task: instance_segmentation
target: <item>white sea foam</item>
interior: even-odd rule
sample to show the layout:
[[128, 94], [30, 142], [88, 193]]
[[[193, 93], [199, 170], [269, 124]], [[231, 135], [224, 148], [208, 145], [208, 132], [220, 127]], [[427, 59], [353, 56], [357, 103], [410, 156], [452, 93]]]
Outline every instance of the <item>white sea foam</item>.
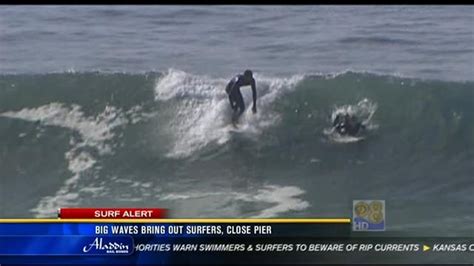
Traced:
[[251, 197], [241, 198], [243, 200], [259, 202], [264, 202], [273, 204], [273, 206], [269, 208], [263, 210], [258, 214], [252, 217], [255, 218], [268, 218], [277, 216], [280, 214], [285, 213], [291, 211], [300, 211], [305, 209], [309, 207], [309, 203], [297, 197], [305, 193], [302, 189], [294, 186], [283, 186], [268, 185], [263, 188], [258, 190], [254, 195], [248, 195]]
[[[194, 191], [182, 193], [171, 193], [160, 196], [158, 200], [167, 201], [185, 201], [193, 203], [199, 200], [205, 200], [208, 209], [204, 208], [200, 208], [201, 213], [212, 212], [213, 210], [214, 204], [221, 204], [231, 202], [235, 204], [251, 203], [254, 204], [260, 203], [269, 204], [271, 207], [261, 207], [264, 209], [258, 210], [258, 214], [249, 216], [253, 218], [265, 218], [276, 217], [287, 212], [304, 210], [310, 206], [308, 202], [298, 197], [305, 193], [305, 191], [295, 186], [288, 186], [266, 185], [261, 188], [256, 190], [245, 192], [226, 191], [212, 192], [202, 192]], [[240, 216], [240, 213], [230, 213], [234, 216]], [[225, 210], [219, 208], [220, 211], [225, 212]]]
[[127, 122], [124, 116], [120, 114], [120, 110], [112, 106], [107, 106], [102, 113], [95, 117], [86, 117], [82, 111], [80, 106], [74, 104], [70, 106], [60, 103], [54, 102], [35, 108], [26, 108], [19, 111], [10, 111], [0, 114], [1, 116], [25, 120], [35, 122], [39, 122], [43, 125], [50, 126], [56, 126], [69, 129], [78, 132], [81, 137], [80, 142], [75, 145], [80, 146], [88, 146], [96, 148], [102, 154], [111, 153], [111, 146], [104, 142], [115, 137], [112, 131], [115, 127], [119, 126]]

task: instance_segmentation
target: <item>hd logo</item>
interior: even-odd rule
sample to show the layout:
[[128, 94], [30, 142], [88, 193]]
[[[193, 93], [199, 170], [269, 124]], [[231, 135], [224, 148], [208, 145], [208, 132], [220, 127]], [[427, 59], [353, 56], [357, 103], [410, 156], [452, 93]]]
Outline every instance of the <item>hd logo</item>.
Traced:
[[353, 200], [353, 218], [352, 223], [353, 227], [353, 231], [385, 231], [385, 200]]

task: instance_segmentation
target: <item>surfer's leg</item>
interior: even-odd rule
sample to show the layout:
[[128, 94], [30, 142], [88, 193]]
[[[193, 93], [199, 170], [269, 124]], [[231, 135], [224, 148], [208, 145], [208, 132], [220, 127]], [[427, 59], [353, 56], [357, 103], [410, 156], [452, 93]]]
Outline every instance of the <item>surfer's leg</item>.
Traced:
[[236, 111], [237, 107], [237, 102], [235, 98], [235, 95], [231, 94], [229, 94], [229, 102], [231, 107], [234, 112]]
[[245, 110], [245, 104], [241, 93], [240, 90], [238, 90], [235, 98], [238, 110], [238, 116], [242, 115], [242, 114]]
[[229, 101], [232, 109], [232, 113], [231, 120], [233, 125], [235, 126], [238, 119], [238, 111], [237, 98], [235, 93], [231, 93], [230, 95], [229, 93]]

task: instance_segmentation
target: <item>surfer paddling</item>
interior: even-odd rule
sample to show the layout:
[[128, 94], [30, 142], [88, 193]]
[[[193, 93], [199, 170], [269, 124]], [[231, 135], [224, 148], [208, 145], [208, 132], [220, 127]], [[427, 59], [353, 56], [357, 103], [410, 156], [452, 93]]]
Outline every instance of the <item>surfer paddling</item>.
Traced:
[[360, 131], [361, 130], [365, 129], [365, 125], [362, 122], [358, 121], [355, 115], [350, 115], [346, 113], [347, 114], [338, 114], [335, 118], [333, 122], [333, 126], [337, 132], [341, 135], [348, 135], [353, 136], [357, 135]]
[[255, 113], [257, 112], [256, 103], [257, 96], [256, 89], [256, 83], [251, 70], [245, 70], [243, 74], [239, 74], [230, 80], [226, 87], [226, 93], [228, 94], [231, 107], [233, 111], [232, 119], [232, 123], [235, 125], [239, 117], [241, 116], [245, 109], [245, 104], [239, 87], [246, 86], [251, 86], [252, 91], [253, 101], [252, 112]]

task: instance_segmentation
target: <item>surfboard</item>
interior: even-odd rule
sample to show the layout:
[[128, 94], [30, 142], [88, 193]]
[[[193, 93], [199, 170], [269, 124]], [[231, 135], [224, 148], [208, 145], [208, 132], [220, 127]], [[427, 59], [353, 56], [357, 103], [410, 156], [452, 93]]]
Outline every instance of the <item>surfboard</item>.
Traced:
[[340, 136], [333, 138], [333, 142], [334, 141], [338, 143], [350, 143], [357, 142], [361, 141], [365, 139], [364, 137], [363, 137], [345, 136]]
[[229, 131], [227, 132], [236, 133], [240, 133], [245, 131], [246, 130], [246, 126], [238, 121], [236, 122], [232, 122], [226, 126], [226, 129]]
[[328, 129], [326, 129], [323, 131], [325, 135], [327, 135], [329, 139], [333, 142], [338, 143], [349, 143], [358, 142], [363, 140], [366, 138], [363, 136], [358, 136], [342, 135], [337, 132], [333, 126], [332, 128]]
[[237, 121], [233, 121], [232, 120], [231, 125], [234, 129], [238, 129], [239, 127], [239, 123]]
[[239, 123], [232, 123], [228, 126], [228, 130], [232, 132], [240, 132], [241, 130], [241, 129], [238, 124]]
[[239, 118], [241, 117], [236, 117], [233, 115], [232, 114], [231, 121], [231, 126], [235, 128], [236, 129], [238, 129], [239, 125]]

